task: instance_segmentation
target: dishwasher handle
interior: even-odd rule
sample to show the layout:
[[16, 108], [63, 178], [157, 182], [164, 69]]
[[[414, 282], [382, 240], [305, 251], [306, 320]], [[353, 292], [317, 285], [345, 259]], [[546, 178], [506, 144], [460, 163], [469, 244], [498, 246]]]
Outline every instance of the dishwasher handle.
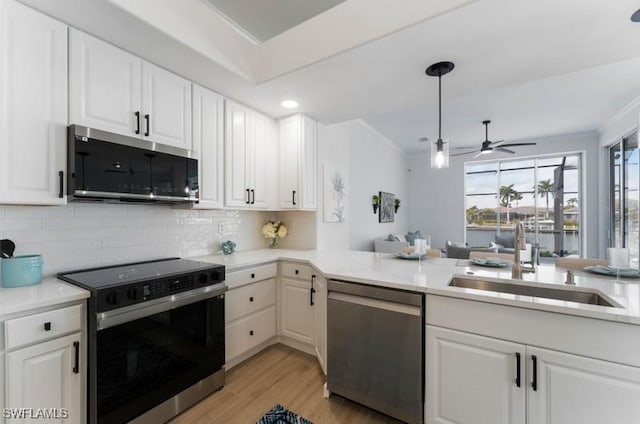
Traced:
[[400, 303], [377, 299], [336, 292], [329, 292], [328, 297], [329, 301], [337, 301], [359, 305], [367, 307], [415, 316], [421, 316], [421, 308], [417, 306]]

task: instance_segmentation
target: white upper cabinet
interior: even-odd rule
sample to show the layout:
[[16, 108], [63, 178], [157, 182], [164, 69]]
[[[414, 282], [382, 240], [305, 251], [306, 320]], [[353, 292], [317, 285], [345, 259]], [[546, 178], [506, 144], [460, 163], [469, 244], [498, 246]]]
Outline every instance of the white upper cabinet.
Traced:
[[317, 122], [305, 115], [294, 115], [280, 120], [280, 177], [279, 208], [286, 209], [316, 210], [317, 188]]
[[144, 61], [142, 65], [143, 97], [142, 108], [144, 112], [144, 124], [145, 134], [151, 141], [186, 149], [191, 149], [191, 82], [154, 65]]
[[191, 82], [78, 30], [71, 29], [69, 82], [70, 80], [70, 123], [86, 126], [186, 149], [191, 149]]
[[70, 83], [70, 123], [81, 125], [130, 136], [139, 136], [142, 123], [141, 59], [100, 40], [74, 29], [70, 29], [69, 79]]
[[230, 207], [253, 208], [267, 209], [270, 205], [269, 186], [270, 182], [269, 173], [269, 158], [273, 145], [273, 126], [268, 118], [234, 102], [226, 100], [225, 105], [225, 206]]
[[67, 86], [67, 26], [12, 0], [0, 0], [0, 203], [56, 205], [65, 203], [64, 188], [66, 161]]
[[223, 195], [223, 165], [224, 159], [223, 154], [224, 102], [221, 96], [204, 88], [194, 85], [193, 90], [193, 150], [199, 152], [199, 190], [200, 198], [199, 203], [194, 206], [198, 208], [221, 208], [224, 202]]

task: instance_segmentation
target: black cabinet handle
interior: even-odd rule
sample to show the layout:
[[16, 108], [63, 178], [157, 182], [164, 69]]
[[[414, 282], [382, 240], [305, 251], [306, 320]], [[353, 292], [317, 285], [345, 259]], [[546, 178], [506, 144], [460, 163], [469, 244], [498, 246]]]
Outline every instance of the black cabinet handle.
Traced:
[[74, 362], [73, 373], [79, 374], [79, 350], [80, 344], [78, 341], [74, 341], [73, 343], [75, 358]]
[[149, 114], [145, 114], [144, 116], [146, 123], [146, 130], [144, 134], [144, 135], [148, 137], [150, 133], [150, 116]]
[[252, 280], [253, 279], [255, 278], [255, 274], [253, 272], [251, 275]]
[[521, 387], [521, 356], [519, 352], [517, 352], [516, 355], [516, 385], [518, 388]]
[[311, 281], [310, 298], [310, 306], [313, 306], [314, 304], [314, 294], [316, 291], [314, 287], [314, 285], [316, 277], [315, 275], [312, 275]]
[[249, 299], [250, 302], [253, 302], [254, 300], [253, 296], [252, 298], [251, 296]]
[[58, 174], [59, 178], [59, 192], [58, 196], [59, 198], [63, 198], [64, 196], [64, 171], [60, 170]]
[[135, 113], [136, 121], [136, 127], [135, 134], [140, 134], [140, 111], [136, 111]]
[[51, 322], [45, 322], [44, 325], [44, 330], [46, 331], [50, 331], [51, 329]]
[[533, 370], [532, 387], [534, 391], [537, 391], [537, 359], [536, 355], [532, 355], [531, 360], [532, 358], [533, 366]]
[[250, 191], [247, 187], [246, 192], [246, 202], [244, 203], [249, 204], [250, 204]]
[[292, 193], [292, 204], [295, 205], [296, 205], [295, 194], [296, 196], [296, 190], [293, 190]]
[[299, 274], [299, 270], [297, 268], [295, 271], [295, 275], [298, 275]]
[[254, 335], [254, 331], [252, 330], [249, 332], [250, 336], [253, 336]]
[[251, 189], [251, 193], [252, 197], [251, 204], [255, 204], [255, 190], [253, 189]]

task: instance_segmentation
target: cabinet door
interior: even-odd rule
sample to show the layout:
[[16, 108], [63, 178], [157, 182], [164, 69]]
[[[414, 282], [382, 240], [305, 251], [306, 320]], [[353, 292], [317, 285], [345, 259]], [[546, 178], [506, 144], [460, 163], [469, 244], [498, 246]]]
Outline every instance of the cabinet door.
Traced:
[[[448, 424], [452, 423], [465, 424], [489, 423], [496, 424], [510, 424], [525, 423], [525, 396], [526, 392], [524, 370], [525, 346], [518, 344], [445, 329], [426, 325], [426, 380], [425, 422]], [[518, 364], [520, 373], [520, 388], [517, 384]], [[520, 361], [516, 358], [519, 353]]]
[[199, 203], [194, 207], [201, 208], [221, 208], [223, 204], [223, 135], [224, 124], [223, 119], [223, 99], [220, 95], [198, 86], [193, 85], [193, 150], [199, 152]]
[[192, 146], [191, 129], [191, 82], [148, 62], [143, 62], [143, 88], [142, 92], [143, 98], [142, 106], [144, 113], [142, 121], [143, 136], [151, 141], [190, 150]]
[[326, 280], [321, 276], [316, 276], [313, 286], [315, 290], [314, 297], [314, 312], [315, 330], [314, 334], [315, 338], [314, 342], [316, 355], [323, 371], [326, 376], [326, 337], [327, 299]]
[[64, 204], [66, 200], [61, 191], [63, 179], [60, 175], [66, 168], [67, 82], [67, 26], [12, 0], [0, 1], [0, 153], [0, 203], [38, 204]]
[[142, 60], [124, 51], [75, 29], [70, 29], [69, 77], [70, 85], [70, 123], [81, 125], [130, 136], [139, 137], [143, 123], [141, 104], [141, 74]]
[[281, 280], [281, 334], [311, 345], [314, 345], [314, 308], [311, 304], [311, 281], [306, 281], [283, 278]]
[[247, 142], [247, 109], [229, 100], [225, 100], [225, 188], [224, 192], [225, 200], [225, 205], [231, 207], [249, 207], [249, 189], [247, 180], [247, 164], [246, 160]]
[[282, 209], [299, 209], [301, 204], [299, 182], [300, 146], [300, 124], [301, 120], [300, 114], [281, 120], [279, 124], [280, 129], [279, 142], [279, 177], [280, 181], [279, 198], [279, 207]]
[[250, 124], [248, 135], [247, 151], [249, 176], [249, 187], [251, 191], [251, 207], [260, 208], [268, 208], [268, 193], [268, 151], [270, 147], [270, 139], [268, 118], [251, 111], [249, 120]]
[[[10, 408], [64, 408], [68, 413], [68, 418], [59, 421], [66, 423], [79, 424], [85, 421], [82, 415], [82, 387], [80, 355], [73, 343], [80, 343], [80, 333], [78, 333], [15, 351], [6, 354], [6, 385], [11, 389], [6, 392], [6, 406]], [[20, 422], [14, 420], [10, 422]]]
[[312, 119], [302, 115], [302, 140], [301, 145], [302, 149], [301, 156], [301, 164], [300, 168], [301, 176], [302, 191], [300, 200], [302, 209], [311, 210], [315, 210], [317, 205], [317, 123]]
[[[528, 424], [580, 424], [631, 423], [638, 422], [640, 415], [640, 369], [585, 357], [537, 348], [527, 347], [528, 359], [531, 376], [528, 387]], [[533, 359], [535, 355], [536, 373], [533, 373]], [[535, 378], [536, 390], [532, 385]]]

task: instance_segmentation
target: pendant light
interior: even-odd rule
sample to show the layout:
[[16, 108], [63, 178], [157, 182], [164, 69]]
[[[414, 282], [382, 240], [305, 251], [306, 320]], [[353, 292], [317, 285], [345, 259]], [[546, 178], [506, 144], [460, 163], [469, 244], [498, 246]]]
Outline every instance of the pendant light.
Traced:
[[442, 104], [441, 97], [441, 77], [447, 74], [453, 70], [455, 66], [452, 62], [445, 61], [436, 63], [428, 67], [425, 72], [429, 76], [434, 77], [438, 77], [438, 87], [439, 91], [438, 102], [439, 109], [438, 138], [431, 147], [431, 168], [447, 168], [449, 165], [449, 143], [442, 140], [441, 134], [442, 120], [442, 113], [441, 108]]

